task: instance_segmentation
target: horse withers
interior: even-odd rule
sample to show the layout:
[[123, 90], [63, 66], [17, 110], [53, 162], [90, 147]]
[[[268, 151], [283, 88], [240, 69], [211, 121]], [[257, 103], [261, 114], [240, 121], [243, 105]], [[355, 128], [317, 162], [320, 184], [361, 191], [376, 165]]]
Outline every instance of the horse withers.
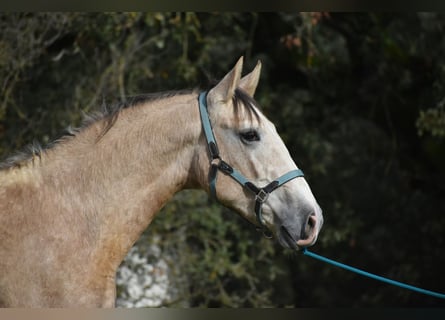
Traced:
[[282, 246], [291, 248], [308, 247], [315, 243], [323, 221], [321, 210], [301, 172], [295, 164], [272, 123], [262, 114], [253, 98], [259, 79], [261, 66], [260, 62], [250, 74], [241, 77], [243, 58], [211, 91], [202, 94], [192, 91], [132, 97], [127, 103], [89, 119], [81, 128], [74, 130], [45, 149], [34, 147], [28, 153], [8, 159], [1, 165], [0, 176], [0, 307], [59, 307], [80, 306], [113, 307], [115, 303], [115, 275], [118, 267], [132, 246], [162, 207], [175, 193], [188, 188], [202, 189], [214, 195], [223, 204], [276, 237]]

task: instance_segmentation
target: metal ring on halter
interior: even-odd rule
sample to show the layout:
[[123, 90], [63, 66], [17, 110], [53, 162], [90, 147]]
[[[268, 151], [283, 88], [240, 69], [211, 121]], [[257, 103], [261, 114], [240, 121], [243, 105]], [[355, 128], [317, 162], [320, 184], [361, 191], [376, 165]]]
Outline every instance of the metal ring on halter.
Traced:
[[210, 163], [211, 166], [219, 167], [220, 163], [221, 165], [222, 160], [219, 156], [217, 157], [212, 159]]
[[273, 233], [269, 229], [262, 227], [258, 227], [257, 225], [256, 229], [257, 231], [262, 233], [263, 236], [267, 239], [272, 239], [273, 237]]

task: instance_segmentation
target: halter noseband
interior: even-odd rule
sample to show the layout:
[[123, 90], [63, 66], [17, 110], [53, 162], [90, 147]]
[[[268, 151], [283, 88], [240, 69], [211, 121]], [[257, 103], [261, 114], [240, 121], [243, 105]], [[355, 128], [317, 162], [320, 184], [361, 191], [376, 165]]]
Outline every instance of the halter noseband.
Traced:
[[255, 195], [255, 209], [254, 209], [259, 227], [263, 232], [266, 237], [271, 237], [271, 234], [263, 221], [262, 212], [262, 206], [266, 201], [270, 193], [279, 187], [292, 180], [295, 178], [304, 176], [302, 170], [298, 169], [290, 171], [261, 188], [257, 186], [246, 178], [239, 172], [223, 160], [220, 156], [218, 148], [210, 121], [210, 120], [207, 108], [207, 92], [201, 92], [198, 97], [201, 122], [207, 142], [210, 159], [209, 181], [210, 193], [212, 198], [217, 199], [216, 192], [217, 173], [220, 171], [229, 176], [245, 188]]

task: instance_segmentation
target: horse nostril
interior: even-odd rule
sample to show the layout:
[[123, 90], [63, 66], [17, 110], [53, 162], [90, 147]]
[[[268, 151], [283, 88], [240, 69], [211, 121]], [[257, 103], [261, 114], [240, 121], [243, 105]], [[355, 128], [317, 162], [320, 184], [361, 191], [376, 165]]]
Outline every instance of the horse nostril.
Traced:
[[300, 246], [307, 246], [311, 245], [314, 241], [316, 237], [317, 221], [315, 214], [311, 214], [302, 228], [302, 233], [301, 231], [300, 240], [296, 243]]
[[306, 224], [306, 234], [310, 234], [315, 227], [316, 226], [316, 222], [315, 215], [313, 214], [311, 215], [310, 215]]

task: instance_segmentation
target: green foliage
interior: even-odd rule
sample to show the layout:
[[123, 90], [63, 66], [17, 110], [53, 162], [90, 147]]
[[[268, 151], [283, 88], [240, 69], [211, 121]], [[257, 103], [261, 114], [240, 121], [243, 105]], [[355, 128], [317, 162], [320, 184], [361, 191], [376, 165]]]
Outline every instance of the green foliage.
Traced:
[[[445, 190], [443, 186], [445, 155], [443, 96], [445, 89], [445, 44], [443, 15], [434, 13], [405, 14], [277, 13], [4, 13], [0, 14], [0, 150], [3, 156], [35, 139], [44, 143], [55, 139], [63, 128], [80, 122], [82, 113], [94, 110], [105, 100], [124, 100], [126, 96], [146, 92], [181, 89], [196, 85], [205, 86], [210, 78], [222, 76], [242, 54], [249, 68], [262, 59], [263, 70], [257, 98], [265, 113], [273, 120], [297, 163], [305, 172], [308, 181], [324, 212], [325, 224], [315, 251], [371, 271], [434, 290], [444, 291], [445, 281], [441, 278], [445, 230]], [[164, 208], [146, 232], [153, 242], [159, 236], [164, 251], [174, 253], [181, 271], [191, 281], [182, 298], [193, 306], [310, 306], [444, 306], [441, 301], [371, 282], [293, 254], [287, 255], [275, 244], [264, 239], [239, 217], [216, 204], [210, 203], [202, 192], [188, 191], [179, 194]]]
[[426, 132], [430, 132], [433, 137], [445, 137], [445, 113], [442, 102], [438, 108], [431, 108], [424, 111], [422, 109], [420, 112], [419, 117], [416, 123], [419, 131], [419, 135], [423, 135], [425, 131]]
[[[190, 190], [179, 193], [160, 213], [147, 231], [148, 238], [162, 237], [158, 242], [163, 252], [169, 252], [175, 256], [175, 266], [180, 265], [178, 277], [185, 277], [192, 287], [184, 289], [183, 296], [173, 303], [180, 304], [184, 300], [195, 306], [249, 307], [256, 306], [272, 306], [273, 296], [269, 284], [284, 274], [283, 270], [274, 264], [273, 255], [276, 249], [272, 242], [268, 241], [252, 230], [251, 226], [229, 211], [214, 203], [209, 203], [207, 197], [203, 192]], [[261, 271], [261, 279], [253, 270]]]

